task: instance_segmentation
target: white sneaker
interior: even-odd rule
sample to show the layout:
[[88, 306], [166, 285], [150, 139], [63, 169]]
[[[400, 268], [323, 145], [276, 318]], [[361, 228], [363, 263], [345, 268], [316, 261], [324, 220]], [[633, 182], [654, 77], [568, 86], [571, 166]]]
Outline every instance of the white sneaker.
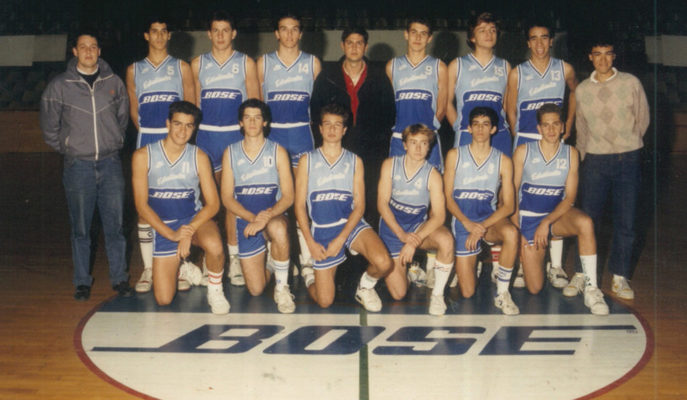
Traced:
[[576, 273], [567, 285], [563, 290], [563, 295], [567, 297], [573, 297], [579, 294], [583, 293], [585, 284], [585, 278], [583, 273]]
[[625, 277], [614, 274], [612, 284], [612, 292], [616, 294], [620, 299], [630, 300], [634, 299], [634, 291], [629, 285], [629, 283]]
[[188, 261], [183, 261], [181, 268], [183, 268], [185, 277], [191, 284], [196, 286], [201, 283], [203, 277], [203, 273], [200, 268], [196, 265]]
[[230, 283], [235, 286], [245, 286], [245, 279], [243, 275], [238, 255], [235, 256], [230, 256], [229, 269], [229, 275]]
[[568, 284], [568, 279], [567, 275], [563, 269], [559, 267], [548, 267], [547, 270], [547, 275], [548, 279], [552, 286], [558, 289], [565, 288]]
[[585, 306], [589, 308], [592, 314], [597, 315], [609, 315], [609, 308], [604, 299], [603, 293], [600, 289], [596, 287], [589, 286], [584, 289], [584, 302]]
[[365, 289], [358, 287], [355, 295], [355, 299], [368, 311], [373, 312], [377, 312], [381, 310], [382, 306], [382, 302], [374, 288], [370, 289]]
[[290, 292], [288, 284], [279, 289], [275, 288], [274, 293], [274, 300], [277, 305], [278, 309], [280, 313], [291, 313], [295, 312], [294, 295]]
[[407, 277], [408, 281], [418, 287], [422, 287], [426, 285], [426, 275], [425, 271], [421, 269], [419, 263], [413, 261], [407, 271]]
[[458, 286], [458, 276], [456, 272], [453, 277], [449, 285], [450, 288], [454, 288]]
[[432, 295], [430, 299], [429, 310], [430, 315], [440, 316], [445, 314], [447, 307], [445, 303], [443, 295]]
[[227, 314], [230, 309], [230, 305], [228, 301], [224, 295], [221, 285], [212, 285], [208, 287], [207, 299], [210, 306], [213, 314]]
[[144, 268], [140, 278], [135, 286], [135, 291], [139, 293], [146, 293], [150, 291], [152, 286], [152, 268]]
[[303, 277], [306, 287], [308, 287], [312, 284], [313, 284], [315, 279], [314, 274], [314, 270], [312, 267], [305, 265], [301, 270], [301, 276]]
[[522, 265], [520, 265], [516, 274], [516, 276], [513, 282], [513, 287], [516, 288], [524, 288], [525, 286], [524, 274]]
[[179, 267], [177, 282], [177, 291], [181, 292], [190, 290], [191, 286], [190, 278], [187, 275], [187, 264], [184, 260]]
[[503, 314], [508, 315], [519, 315], [519, 308], [514, 302], [509, 292], [505, 291], [497, 295], [494, 299], [494, 305], [498, 308], [502, 310]]

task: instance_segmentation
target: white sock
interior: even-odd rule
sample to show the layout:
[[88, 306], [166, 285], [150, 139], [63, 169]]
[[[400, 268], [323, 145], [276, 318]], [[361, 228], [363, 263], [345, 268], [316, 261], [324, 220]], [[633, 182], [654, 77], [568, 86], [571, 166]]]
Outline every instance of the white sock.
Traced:
[[153, 230], [150, 224], [138, 223], [138, 233], [140, 249], [144, 266], [144, 269], [151, 269], [153, 262]]
[[498, 271], [501, 266], [499, 262], [500, 258], [501, 246], [492, 246], [491, 249], [491, 258], [492, 268], [494, 271]]
[[274, 272], [276, 283], [276, 288], [280, 289], [288, 285], [289, 267], [290, 263], [288, 259], [284, 261], [279, 261], [273, 260]]
[[432, 296], [443, 295], [446, 284], [450, 275], [450, 273], [453, 268], [453, 263], [447, 264], [442, 263], [437, 261], [434, 266], [435, 282], [434, 286], [432, 289]]
[[427, 253], [426, 266], [426, 272], [430, 272], [429, 271], [434, 268], [437, 263], [436, 258], [436, 251], [428, 251]]
[[361, 277], [360, 281], [359, 286], [362, 289], [373, 289], [377, 283], [378, 279], [371, 276], [365, 271]]
[[593, 255], [585, 255], [587, 256], [580, 255], [580, 259], [582, 267], [583, 272], [585, 275], [586, 286], [597, 287], [597, 255], [595, 254]]
[[221, 291], [222, 289], [222, 278], [224, 273], [224, 269], [220, 270], [222, 271], [216, 273], [211, 271], [208, 271], [208, 289], [213, 289], [217, 290], [218, 287]]
[[562, 268], [563, 240], [551, 240], [550, 242], [549, 253], [551, 261], [551, 268]]
[[230, 257], [237, 257], [239, 252], [238, 245], [232, 245], [228, 243], [227, 242], [227, 246], [228, 252]]
[[497, 294], [500, 294], [504, 292], [508, 291], [508, 288], [513, 270], [499, 265], [497, 272]]
[[300, 249], [300, 253], [299, 258], [301, 266], [307, 264], [311, 265], [313, 264], [311, 255], [301, 229], [298, 225], [297, 227], [297, 233]]

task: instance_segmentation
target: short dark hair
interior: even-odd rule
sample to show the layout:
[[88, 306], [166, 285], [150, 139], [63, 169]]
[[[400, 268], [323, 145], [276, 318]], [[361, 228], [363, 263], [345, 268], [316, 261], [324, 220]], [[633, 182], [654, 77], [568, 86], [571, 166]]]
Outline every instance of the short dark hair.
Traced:
[[144, 27], [143, 32], [149, 32], [152, 25], [152, 24], [156, 23], [165, 24], [169, 33], [172, 29], [171, 26], [170, 19], [161, 15], [151, 15], [146, 18]]
[[[262, 101], [258, 99], [253, 98], [245, 101], [239, 106], [238, 113], [238, 118], [240, 122], [244, 115], [246, 108], [258, 108], [261, 112], [262, 117], [264, 122], [266, 122], [266, 125], [263, 129], [263, 134], [266, 138], [269, 134], [271, 129], [271, 124], [272, 120], [271, 111], [268, 105]], [[244, 135], [244, 130], [242, 126], [240, 129], [241, 134]]]
[[202, 113], [200, 109], [192, 103], [185, 101], [177, 101], [170, 104], [168, 114], [168, 120], [172, 122], [173, 114], [180, 113], [190, 115], [194, 118], [194, 127], [195, 125], [194, 134], [198, 128], [202, 119]]
[[547, 29], [549, 33], [549, 39], [553, 39], [555, 35], [555, 32], [551, 24], [542, 20], [537, 18], [538, 19], [531, 19], [527, 22], [525, 26], [524, 33], [526, 41], [529, 41], [530, 30], [535, 27], [542, 27]]
[[227, 13], [223, 11], [219, 10], [212, 13], [208, 21], [207, 28], [209, 32], [212, 28], [212, 23], [222, 21], [228, 22], [230, 25], [232, 30], [236, 30], [235, 20], [232, 16]]
[[615, 51], [614, 41], [612, 36], [609, 32], [608, 34], [596, 34], [592, 39], [588, 41], [588, 45], [587, 48], [590, 55], [592, 50], [595, 47], [612, 47]]
[[544, 114], [553, 113], [558, 115], [560, 120], [563, 121], [562, 112], [562, 108], [557, 105], [553, 103], [546, 103], [537, 110], [536, 114], [537, 124], [540, 124], [542, 118]]
[[368, 43], [369, 35], [366, 29], [360, 26], [355, 26], [353, 27], [346, 27], [343, 31], [341, 37], [341, 41], [344, 42], [350, 35], [354, 34], [358, 34], [362, 36], [364, 40], [364, 43], [367, 44]]
[[408, 21], [405, 31], [409, 31], [412, 24], [414, 23], [418, 23], [424, 25], [428, 28], [428, 32], [430, 36], [433, 34], [433, 27], [429, 19], [421, 17], [411, 17]]
[[[100, 49], [100, 41], [97, 33], [95, 30], [88, 28], [84, 28], [73, 32], [70, 36], [70, 42], [74, 49], [77, 45], [78, 39], [82, 36], [90, 36], [95, 39]], [[71, 54], [71, 49], [69, 51]]]
[[408, 126], [403, 130], [402, 135], [402, 142], [405, 143], [410, 135], [423, 134], [428, 138], [430, 146], [434, 143], [435, 137], [436, 134], [434, 130], [421, 123], [416, 123], [418, 124], [413, 124]]
[[344, 126], [347, 126], [349, 117], [350, 115], [348, 111], [345, 107], [339, 104], [335, 103], [331, 103], [322, 107], [320, 111], [320, 125], [323, 119], [326, 114], [331, 114], [340, 116], [342, 118]]
[[492, 125], [496, 127], [498, 124], [499, 118], [497, 112], [493, 108], [484, 106], [477, 106], [470, 111], [469, 116], [469, 123], [472, 124], [473, 119], [477, 117], [484, 116], [488, 117]]
[[493, 14], [489, 12], [484, 12], [475, 16], [474, 16], [469, 20], [467, 34], [468, 34], [467, 43], [470, 48], [474, 50], [476, 45], [471, 41], [475, 35], [475, 31], [476, 27], [482, 23], [492, 23], [495, 25], [497, 38], [500, 32], [499, 26], [499, 22]]
[[297, 21], [299, 26], [299, 30], [303, 31], [303, 26], [301, 17], [294, 14], [290, 12], [286, 12], [281, 14], [276, 18], [274, 25], [274, 30], [277, 31], [279, 30], [279, 23], [284, 19], [288, 18], [293, 19]]

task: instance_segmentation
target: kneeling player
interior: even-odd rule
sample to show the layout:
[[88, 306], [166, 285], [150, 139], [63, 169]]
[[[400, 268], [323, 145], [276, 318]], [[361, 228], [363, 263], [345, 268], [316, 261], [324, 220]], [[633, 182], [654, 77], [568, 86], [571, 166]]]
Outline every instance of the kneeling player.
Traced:
[[445, 204], [441, 174], [425, 160], [435, 138], [435, 132], [422, 124], [414, 124], [405, 128], [402, 137], [405, 154], [385, 160], [382, 166], [378, 190], [378, 209], [381, 217], [379, 233], [394, 260], [394, 270], [384, 279], [393, 298], [399, 300], [406, 295], [408, 284], [406, 276], [406, 264], [411, 262], [417, 248], [437, 250], [437, 261], [434, 268], [435, 274], [435, 282], [430, 300], [429, 313], [433, 315], [444, 315], [446, 308], [443, 295], [445, 286], [453, 266], [453, 239], [450, 233], [443, 225], [445, 218]]
[[[132, 162], [133, 188], [136, 208], [140, 216], [151, 224], [154, 230], [153, 273], [155, 299], [160, 306], [170, 304], [176, 292], [176, 283], [180, 260], [189, 255], [191, 244], [199, 245], [204, 251], [209, 272], [207, 299], [214, 314], [228, 314], [230, 306], [223, 293], [222, 283], [224, 256], [219, 230], [212, 218], [218, 211], [220, 204], [208, 156], [195, 146], [188, 143], [200, 124], [201, 111], [189, 102], [181, 101], [170, 104], [166, 125], [168, 132], [166, 138], [139, 149], [134, 153]], [[205, 204], [201, 205], [201, 194]]]
[[[262, 293], [270, 277], [270, 268], [274, 271], [276, 280], [274, 298], [281, 313], [292, 313], [296, 308], [287, 283], [289, 263], [289, 242], [286, 217], [282, 214], [293, 204], [293, 184], [288, 154], [282, 147], [265, 137], [269, 133], [271, 118], [270, 110], [266, 104], [256, 99], [250, 99], [242, 103], [238, 110], [240, 130], [244, 139], [229, 146], [224, 155], [223, 161], [221, 191], [225, 207], [237, 216], [236, 221], [240, 262], [247, 288], [252, 295], [256, 296]], [[267, 265], [265, 260], [266, 238], [271, 244]]]
[[543, 139], [518, 146], [514, 153], [514, 183], [518, 190], [518, 207], [513, 219], [517, 219], [523, 238], [521, 248], [521, 256], [527, 289], [534, 295], [543, 288], [544, 277], [542, 265], [549, 236], [560, 237], [577, 236], [580, 258], [585, 277], [584, 299], [593, 314], [604, 315], [609, 314], [609, 309], [604, 300], [602, 291], [597, 287], [597, 265], [596, 244], [592, 221], [588, 215], [573, 207], [574, 200], [577, 194], [579, 158], [577, 149], [561, 142], [560, 137], [563, 131], [563, 124], [560, 107], [548, 102], [537, 111], [537, 128]]
[[354, 254], [361, 253], [370, 263], [360, 281], [355, 297], [368, 311], [381, 311], [381, 301], [374, 288], [378, 279], [385, 277], [392, 269], [393, 263], [381, 240], [362, 217], [365, 205], [365, 194], [363, 164], [359, 157], [342, 147], [341, 141], [346, 131], [348, 112], [338, 105], [327, 105], [321, 109], [320, 131], [323, 139], [322, 146], [302, 156], [296, 172], [295, 212], [298, 223], [302, 228], [306, 243], [315, 261], [313, 268], [304, 268], [302, 272], [311, 297], [322, 307], [329, 307], [335, 298], [335, 268], [346, 259], [345, 247]]
[[[461, 292], [464, 297], [469, 298], [474, 294], [476, 285], [475, 265], [477, 256], [481, 250], [480, 243], [483, 239], [491, 243], [501, 243], [502, 247], [497, 275], [497, 294], [493, 303], [507, 315], [519, 315], [519, 309], [512, 299], [508, 290], [514, 261], [517, 253], [518, 231], [508, 218], [514, 209], [514, 189], [512, 183], [513, 166], [510, 158], [491, 146], [490, 141], [492, 135], [497, 132], [498, 115], [491, 107], [475, 107], [469, 114], [468, 132], [472, 135], [472, 142], [467, 145], [452, 149], [447, 153], [444, 181], [445, 194], [448, 210], [453, 216], [452, 226], [455, 239], [456, 271]], [[498, 201], [499, 188], [501, 192], [501, 202]]]

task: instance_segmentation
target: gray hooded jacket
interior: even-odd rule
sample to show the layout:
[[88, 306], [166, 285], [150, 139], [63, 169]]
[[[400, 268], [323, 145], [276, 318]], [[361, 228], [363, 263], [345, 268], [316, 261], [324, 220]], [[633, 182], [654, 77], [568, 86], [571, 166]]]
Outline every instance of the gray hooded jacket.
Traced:
[[102, 59], [98, 59], [99, 75], [91, 88], [76, 70], [77, 59], [73, 58], [68, 64], [66, 71], [53, 79], [42, 93], [40, 115], [40, 122], [45, 142], [50, 146], [63, 155], [85, 160], [97, 160], [106, 158], [118, 152], [123, 146], [128, 119], [129, 104], [126, 89], [121, 79], [115, 75], [108, 64]]

